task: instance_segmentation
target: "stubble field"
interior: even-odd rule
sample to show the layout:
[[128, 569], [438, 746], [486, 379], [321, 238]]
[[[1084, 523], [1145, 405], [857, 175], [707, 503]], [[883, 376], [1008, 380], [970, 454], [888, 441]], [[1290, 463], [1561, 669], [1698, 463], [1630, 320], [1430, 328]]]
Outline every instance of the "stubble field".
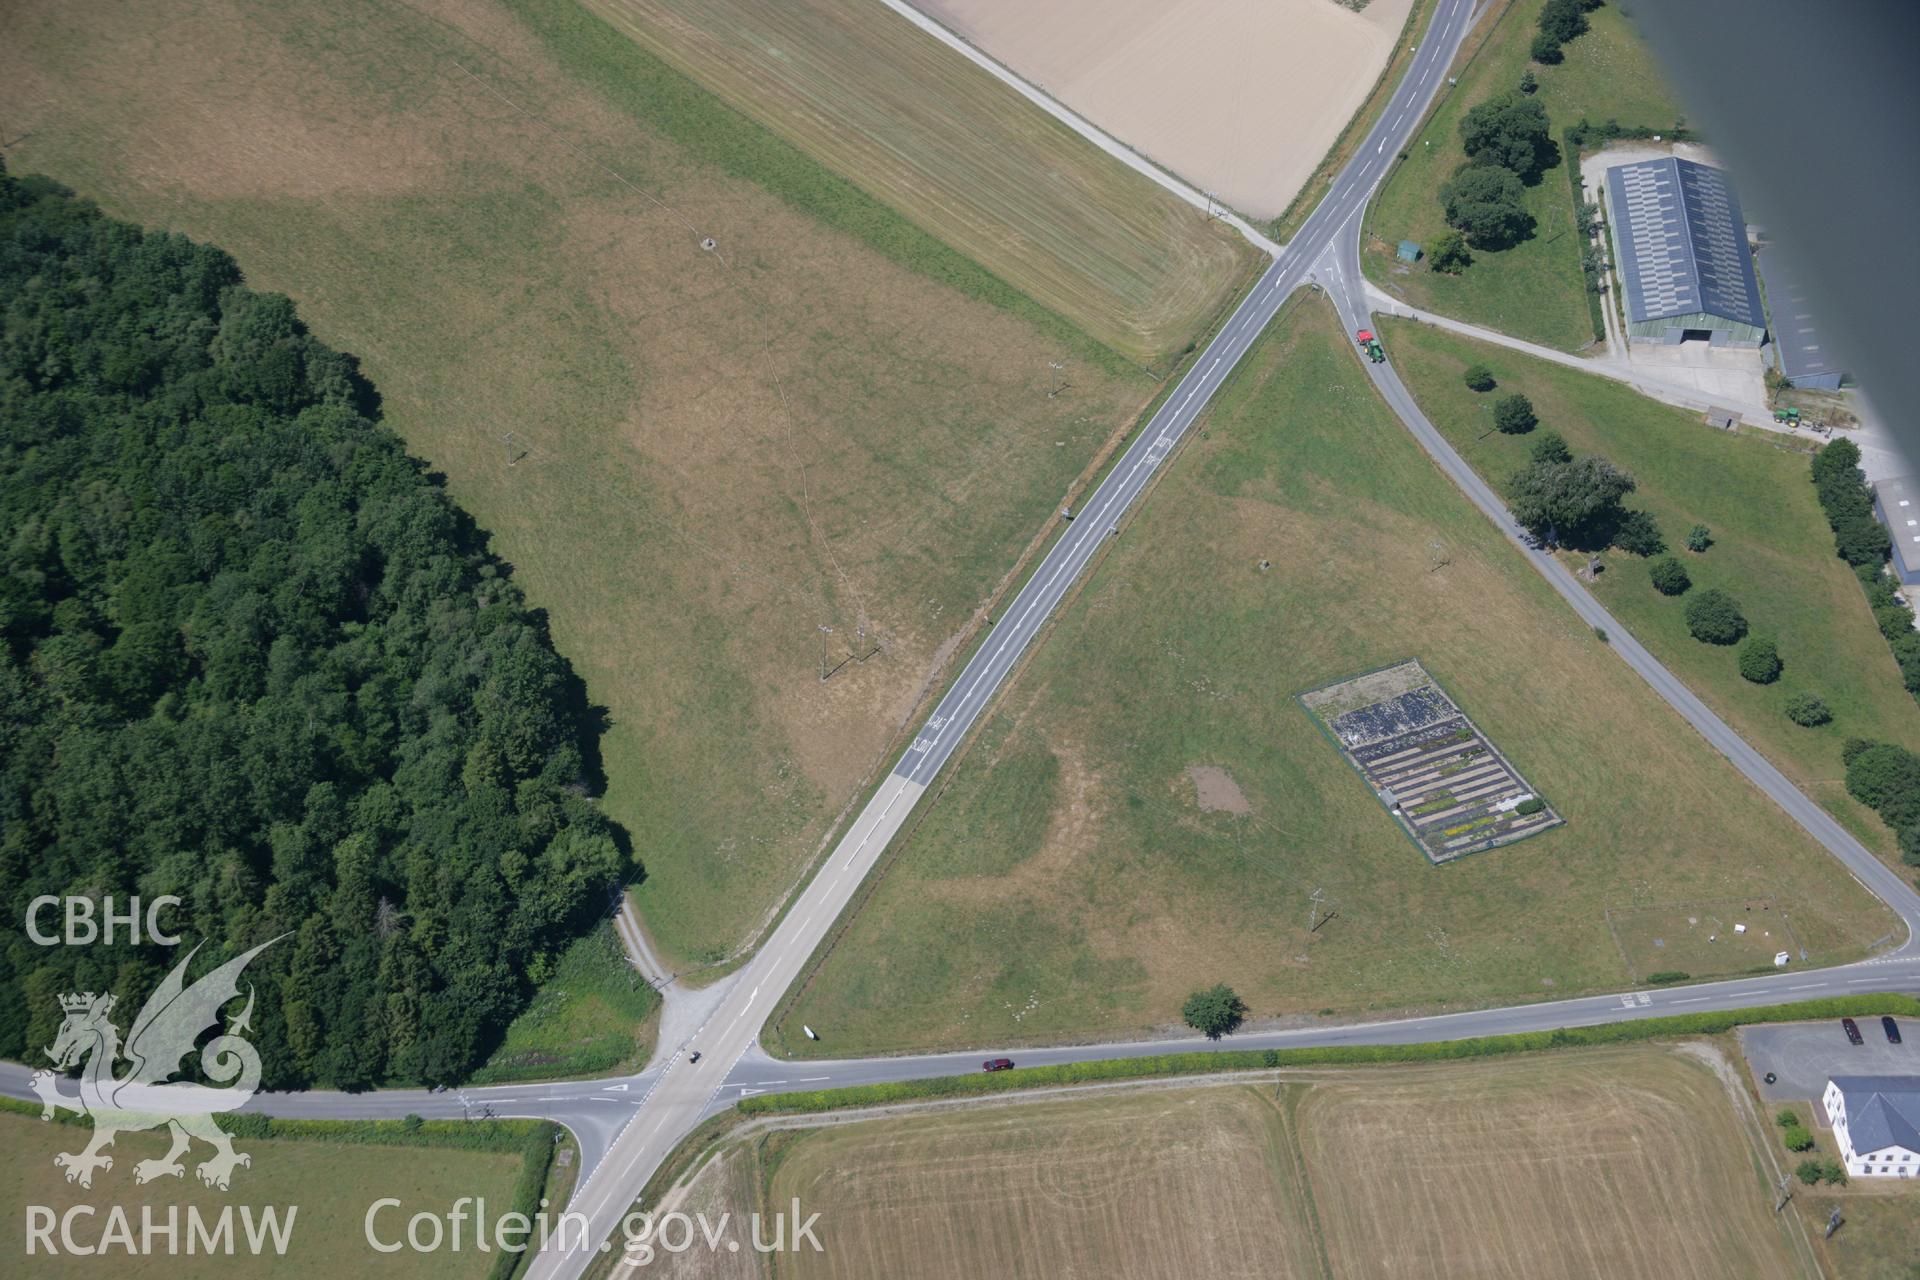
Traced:
[[[672, 966], [719, 960], [749, 938], [831, 827], [1048, 510], [1156, 390], [1152, 380], [1051, 312], [735, 112], [569, 0], [366, 0], [291, 9], [254, 0], [78, 1], [11, 5], [0, 19], [0, 104], [14, 172], [46, 172], [129, 218], [215, 242], [235, 254], [254, 287], [289, 292], [324, 341], [362, 357], [392, 425], [488, 531], [605, 713], [606, 802], [648, 874], [636, 897]], [[1216, 296], [1235, 258], [1199, 255], [1178, 262]], [[1180, 258], [1151, 232], [1134, 228], [1137, 244]], [[821, 666], [859, 654], [827, 682]]]
[[[1287, 1072], [1279, 1082], [1121, 1088], [1087, 1096], [978, 1104], [813, 1128], [780, 1129], [738, 1141], [694, 1179], [687, 1205], [744, 1214], [760, 1203], [818, 1213], [822, 1251], [780, 1256], [776, 1274], [844, 1280], [1011, 1275], [1297, 1277], [1362, 1280], [1377, 1276], [1738, 1280], [1815, 1275], [1803, 1228], [1770, 1212], [1769, 1164], [1757, 1120], [1698, 1056], [1675, 1048], [1637, 1047], [1436, 1065]], [[696, 1249], [664, 1267], [673, 1276], [752, 1276], [736, 1257], [705, 1259]]]
[[1403, 28], [1412, 0], [1373, 0], [1357, 13], [1331, 0], [1080, 0], [1035, 5], [1017, 0], [926, 0], [925, 11], [1118, 139], [1258, 220], [1272, 218], [1285, 209], [1371, 91]]

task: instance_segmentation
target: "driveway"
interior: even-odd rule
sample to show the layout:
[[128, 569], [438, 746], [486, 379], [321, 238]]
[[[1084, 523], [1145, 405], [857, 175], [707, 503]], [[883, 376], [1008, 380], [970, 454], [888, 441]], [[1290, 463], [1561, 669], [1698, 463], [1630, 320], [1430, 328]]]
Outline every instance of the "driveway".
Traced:
[[[1856, 1018], [1865, 1042], [1860, 1046], [1849, 1045], [1838, 1017], [1810, 1023], [1777, 1024], [1743, 1027], [1736, 1032], [1760, 1094], [1769, 1100], [1818, 1100], [1831, 1075], [1920, 1075], [1920, 1024], [1910, 1019], [1897, 1019], [1905, 1043], [1896, 1046], [1887, 1043], [1878, 1016]], [[1767, 1085], [1763, 1079], [1770, 1070], [1778, 1076], [1775, 1084]]]

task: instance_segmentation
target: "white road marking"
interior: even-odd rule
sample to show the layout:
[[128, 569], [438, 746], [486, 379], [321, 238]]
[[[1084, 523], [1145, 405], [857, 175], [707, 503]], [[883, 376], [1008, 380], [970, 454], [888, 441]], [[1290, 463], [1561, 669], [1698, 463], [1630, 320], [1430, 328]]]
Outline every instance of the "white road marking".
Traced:
[[1815, 983], [1813, 984], [1804, 984], [1788, 987], [1787, 990], [1792, 991], [1798, 991], [1824, 988], [1831, 984], [1825, 983]]
[[1675, 1000], [1670, 1002], [1677, 1005], [1702, 1002], [1707, 1001], [1711, 997], [1703, 996]]

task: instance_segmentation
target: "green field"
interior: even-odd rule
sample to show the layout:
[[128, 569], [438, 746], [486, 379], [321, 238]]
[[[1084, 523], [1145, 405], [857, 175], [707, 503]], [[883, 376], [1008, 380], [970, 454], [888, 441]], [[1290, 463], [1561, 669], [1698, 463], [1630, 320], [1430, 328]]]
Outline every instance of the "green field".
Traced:
[[[0, 1142], [10, 1155], [0, 1176], [0, 1206], [24, 1251], [27, 1206], [43, 1206], [59, 1216], [75, 1205], [94, 1205], [96, 1214], [75, 1217], [76, 1244], [99, 1244], [113, 1205], [127, 1213], [138, 1248], [142, 1206], [152, 1205], [164, 1225], [169, 1205], [179, 1209], [178, 1256], [169, 1255], [162, 1235], [148, 1254], [113, 1249], [102, 1256], [36, 1256], [15, 1274], [51, 1278], [112, 1275], [138, 1280], [190, 1280], [216, 1273], [224, 1280], [251, 1277], [487, 1277], [499, 1253], [475, 1252], [469, 1226], [463, 1251], [378, 1253], [366, 1243], [364, 1220], [374, 1200], [396, 1196], [405, 1208], [383, 1211], [375, 1223], [383, 1244], [404, 1238], [407, 1216], [422, 1210], [444, 1215], [460, 1196], [486, 1197], [490, 1217], [509, 1211], [522, 1166], [516, 1139], [504, 1137], [501, 1150], [461, 1149], [474, 1135], [454, 1135], [463, 1126], [431, 1126], [411, 1144], [234, 1136], [234, 1146], [253, 1162], [235, 1171], [229, 1192], [205, 1188], [192, 1169], [210, 1150], [196, 1144], [183, 1177], [135, 1184], [134, 1163], [163, 1155], [168, 1147], [163, 1131], [130, 1133], [116, 1139], [113, 1169], [97, 1172], [90, 1190], [68, 1182], [53, 1162], [55, 1153], [80, 1151], [92, 1133], [85, 1125], [52, 1124], [12, 1111], [0, 1111]], [[214, 1264], [186, 1252], [189, 1205], [210, 1224], [230, 1205], [234, 1211], [233, 1235], [244, 1242], [241, 1211], [276, 1209], [283, 1224], [291, 1207], [296, 1210], [284, 1257], [269, 1251], [256, 1258], [241, 1245]]]
[[[1651, 587], [1645, 560], [1616, 550], [1605, 553], [1595, 593], [1641, 642], [1798, 784], [1891, 861], [1897, 858], [1892, 837], [1878, 818], [1845, 793], [1839, 751], [1846, 737], [1865, 737], [1920, 748], [1920, 704], [1905, 691], [1898, 669], [1849, 567], [1834, 555], [1832, 537], [1808, 479], [1809, 456], [1794, 441], [1766, 432], [1736, 434], [1707, 428], [1696, 413], [1661, 405], [1611, 381], [1408, 321], [1381, 321], [1398, 366], [1432, 421], [1497, 490], [1525, 459], [1531, 439], [1490, 432], [1490, 401], [1513, 390], [1529, 395], [1544, 425], [1562, 433], [1575, 453], [1600, 453], [1632, 473], [1640, 485], [1625, 504], [1652, 512], [1697, 590], [1718, 586], [1737, 598], [1755, 632], [1775, 636], [1785, 668], [1777, 683], [1757, 686], [1739, 677], [1735, 649], [1699, 643], [1685, 630], [1684, 597], [1667, 598]], [[1816, 693], [1833, 709], [1833, 722], [1816, 728], [1796, 726], [1783, 715], [1787, 699], [1800, 692]], [[1485, 363], [1502, 385], [1480, 396], [1465, 388], [1460, 374], [1468, 363]], [[1686, 552], [1681, 543], [1694, 523], [1708, 524], [1716, 541], [1703, 555]]]
[[481, 1084], [531, 1079], [608, 1075], [640, 1068], [652, 1039], [652, 1020], [659, 1007], [659, 997], [624, 956], [614, 927], [608, 922], [576, 941], [556, 964], [525, 1011], [510, 1025], [502, 1042], [472, 1081]]
[[1456, 278], [1394, 261], [1393, 249], [1401, 238], [1427, 243], [1445, 229], [1438, 192], [1464, 158], [1457, 129], [1468, 108], [1518, 85], [1525, 70], [1534, 71], [1555, 138], [1584, 116], [1598, 124], [1614, 118], [1626, 125], [1668, 126], [1682, 119], [1685, 111], [1619, 6], [1606, 5], [1588, 14], [1591, 30], [1566, 45], [1564, 62], [1554, 67], [1531, 63], [1528, 52], [1544, 0], [1516, 0], [1496, 19], [1485, 19], [1469, 40], [1470, 60], [1455, 69], [1460, 85], [1446, 92], [1368, 210], [1364, 266], [1371, 280], [1416, 306], [1562, 349], [1577, 350], [1595, 339], [1580, 264], [1582, 246], [1575, 226], [1573, 196], [1564, 159], [1527, 190], [1527, 208], [1536, 220], [1534, 237], [1502, 252], [1475, 251], [1475, 263]]
[[[604, 712], [605, 810], [627, 829], [646, 878], [635, 894], [651, 935], [676, 969], [723, 959], [752, 937], [907, 723], [1049, 511], [1159, 387], [1138, 368], [711, 95], [570, 0], [450, 0], [424, 8], [394, 0], [290, 8], [257, 0], [33, 1], [0, 12], [0, 103], [15, 173], [45, 172], [129, 219], [193, 235], [232, 251], [255, 287], [289, 292], [321, 339], [358, 356], [383, 397], [385, 418], [476, 518]], [[858, 652], [829, 683], [820, 668]]]
[[[785, 1049], [842, 1056], [886, 1049], [983, 1046], [1132, 1033], [1173, 1023], [1187, 991], [1225, 980], [1250, 1003], [1254, 1017], [1507, 1002], [1600, 989], [1631, 980], [1606, 918], [1607, 909], [1770, 894], [1786, 907], [1815, 964], [1854, 956], [1893, 925], [1884, 910], [1630, 673], [1442, 476], [1373, 394], [1329, 311], [1318, 301], [1296, 304], [1235, 374], [1136, 520], [1124, 529], [854, 918], [784, 1013]], [[1564, 828], [1442, 868], [1431, 867], [1295, 700], [1302, 690], [1415, 656], [1561, 815]], [[1252, 812], [1202, 808], [1190, 769], [1228, 773]], [[816, 1046], [796, 1035], [802, 1021], [824, 1037]]]

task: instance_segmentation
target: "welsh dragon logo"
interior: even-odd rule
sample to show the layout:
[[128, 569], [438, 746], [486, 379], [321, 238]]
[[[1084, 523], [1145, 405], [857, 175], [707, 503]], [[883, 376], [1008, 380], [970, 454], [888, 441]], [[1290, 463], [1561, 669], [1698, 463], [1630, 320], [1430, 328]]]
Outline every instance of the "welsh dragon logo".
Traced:
[[[90, 1188], [95, 1170], [113, 1168], [107, 1150], [120, 1132], [167, 1127], [173, 1144], [163, 1158], [138, 1161], [134, 1169], [136, 1183], [185, 1173], [180, 1160], [195, 1137], [215, 1148], [212, 1157], [197, 1166], [196, 1174], [205, 1185], [226, 1191], [235, 1167], [250, 1164], [250, 1156], [235, 1150], [230, 1137], [212, 1117], [243, 1106], [257, 1089], [262, 1069], [257, 1051], [241, 1034], [249, 1031], [255, 996], [249, 984], [244, 1010], [201, 1049], [200, 1069], [222, 1088], [171, 1080], [203, 1034], [218, 1023], [222, 1007], [239, 996], [239, 974], [276, 938], [235, 958], [187, 986], [183, 977], [198, 947], [187, 954], [153, 993], [132, 1024], [123, 1050], [111, 1014], [116, 999], [110, 994], [72, 994], [59, 997], [66, 1017], [48, 1054], [62, 1072], [84, 1061], [77, 1099], [59, 1092], [54, 1070], [36, 1071], [32, 1084], [43, 1103], [42, 1120], [51, 1120], [58, 1108], [92, 1117], [93, 1139], [82, 1152], [56, 1154], [54, 1161], [69, 1181]], [[115, 1077], [113, 1065], [123, 1055], [132, 1065], [127, 1075]]]

